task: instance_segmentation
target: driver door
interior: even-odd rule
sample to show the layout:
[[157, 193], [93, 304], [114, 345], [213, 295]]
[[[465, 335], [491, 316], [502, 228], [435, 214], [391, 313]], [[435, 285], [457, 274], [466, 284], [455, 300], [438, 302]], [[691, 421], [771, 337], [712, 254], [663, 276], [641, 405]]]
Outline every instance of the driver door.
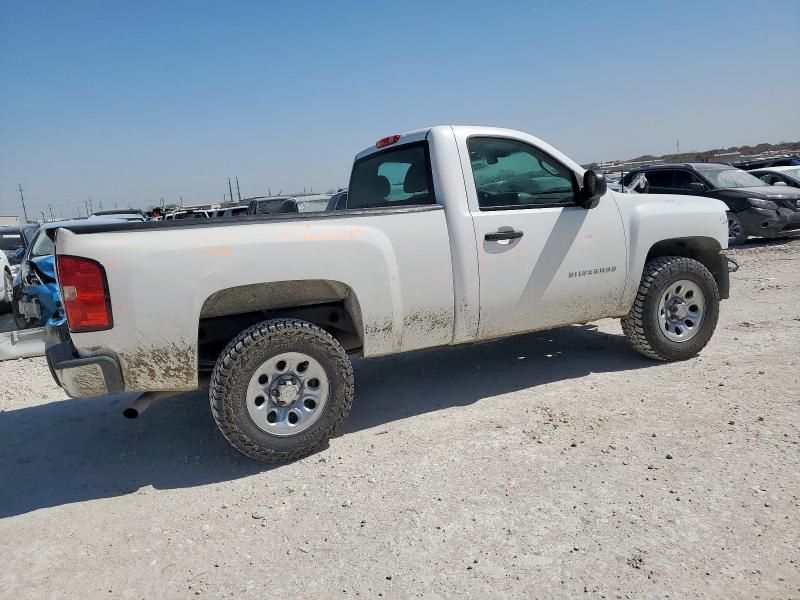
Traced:
[[475, 136], [466, 139], [470, 164], [465, 165], [465, 179], [476, 236], [480, 283], [480, 310], [478, 338], [485, 339], [595, 319], [618, 314], [626, 278], [626, 237], [613, 195], [608, 192], [594, 209], [586, 210], [576, 203], [579, 191], [575, 172], [541, 149], [517, 139]]

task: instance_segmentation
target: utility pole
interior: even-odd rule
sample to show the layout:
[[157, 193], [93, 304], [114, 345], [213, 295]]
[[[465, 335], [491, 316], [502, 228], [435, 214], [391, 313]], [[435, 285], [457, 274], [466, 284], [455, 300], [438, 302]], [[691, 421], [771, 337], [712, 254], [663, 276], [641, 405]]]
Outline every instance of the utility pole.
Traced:
[[236, 176], [237, 192], [238, 201], [241, 202], [241, 197], [239, 183], [238, 176]]
[[49, 210], [51, 218], [51, 222], [54, 221], [54, 217], [52, 208], [52, 204], [50, 202], [49, 206]]
[[99, 209], [101, 212], [103, 208], [102, 204], [102, 201], [99, 201]]
[[84, 200], [84, 205], [87, 217], [89, 216], [89, 205], [88, 201]]
[[228, 177], [228, 181], [230, 197], [230, 201], [233, 202], [233, 197], [232, 190], [231, 181], [230, 177]]
[[23, 192], [23, 188], [22, 190], [21, 184], [18, 184], [19, 190], [20, 199], [22, 204], [25, 222], [27, 223], [28, 221], [26, 209], [24, 201]]
[[160, 199], [160, 203], [163, 210], [165, 206], [165, 202], [164, 197], [161, 197]]
[[183, 195], [179, 194], [180, 206], [182, 207], [183, 205], [183, 201], [182, 196]]
[[92, 214], [94, 212], [92, 200], [91, 196], [89, 196], [89, 208], [91, 211]]
[[44, 211], [41, 211], [42, 219], [42, 223], [46, 223], [46, 216]]

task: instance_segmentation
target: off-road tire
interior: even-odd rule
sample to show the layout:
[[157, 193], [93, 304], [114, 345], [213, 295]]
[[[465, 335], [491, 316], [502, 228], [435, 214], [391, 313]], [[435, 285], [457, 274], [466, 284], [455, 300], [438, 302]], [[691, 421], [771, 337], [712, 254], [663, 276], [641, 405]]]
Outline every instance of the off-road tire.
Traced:
[[[352, 364], [344, 349], [329, 333], [312, 323], [295, 319], [274, 319], [257, 324], [245, 330], [230, 342], [220, 356], [213, 370], [209, 388], [210, 403], [213, 416], [224, 437], [240, 452], [258, 461], [272, 463], [292, 461], [309, 455], [323, 447], [348, 415], [351, 408], [354, 388]], [[258, 427], [249, 416], [246, 404], [246, 395], [249, 381], [256, 369], [271, 357], [282, 352], [302, 352], [315, 358], [325, 370], [330, 382], [329, 394], [323, 413], [313, 425], [296, 435], [280, 436], [271, 435]]]
[[[628, 315], [621, 319], [623, 331], [635, 350], [650, 358], [663, 361], [678, 361], [693, 357], [703, 349], [713, 334], [718, 320], [719, 308], [719, 292], [714, 278], [704, 265], [693, 259], [675, 256], [654, 258], [646, 263], [636, 298]], [[661, 296], [670, 284], [681, 279], [693, 281], [700, 287], [705, 297], [706, 311], [698, 332], [690, 339], [684, 342], [676, 342], [668, 339], [661, 329], [658, 317], [658, 307]]]
[[[745, 227], [741, 220], [736, 213], [729, 211], [728, 210], [727, 215], [729, 231], [729, 238], [728, 240], [729, 246], [742, 244], [747, 240], [748, 236], [745, 230]], [[732, 222], [736, 224], [738, 233], [735, 235], [731, 235], [731, 224]]]

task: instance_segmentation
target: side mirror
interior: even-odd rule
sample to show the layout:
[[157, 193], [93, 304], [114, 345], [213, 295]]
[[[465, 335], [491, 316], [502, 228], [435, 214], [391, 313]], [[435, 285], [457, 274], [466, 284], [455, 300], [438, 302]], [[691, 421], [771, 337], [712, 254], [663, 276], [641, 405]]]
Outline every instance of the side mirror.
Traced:
[[601, 197], [607, 192], [607, 184], [604, 175], [595, 172], [591, 170], [587, 170], [584, 174], [583, 179], [583, 185], [580, 194], [580, 205], [586, 209], [591, 209], [597, 206]]
[[690, 183], [689, 184], [689, 189], [694, 192], [701, 193], [706, 191], [705, 185], [703, 183], [699, 182], [692, 182]]
[[775, 186], [786, 186], [788, 185], [784, 182], [782, 181], [778, 181], [773, 184]]
[[25, 253], [25, 248], [21, 247], [15, 250], [14, 255], [16, 258], [21, 260]]

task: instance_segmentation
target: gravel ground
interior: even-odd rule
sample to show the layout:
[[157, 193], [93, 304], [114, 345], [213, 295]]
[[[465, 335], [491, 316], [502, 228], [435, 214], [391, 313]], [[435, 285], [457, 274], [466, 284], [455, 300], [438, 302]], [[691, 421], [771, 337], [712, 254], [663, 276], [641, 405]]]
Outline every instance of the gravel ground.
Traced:
[[161, 402], [133, 423], [120, 417], [126, 396], [70, 401], [51, 381], [43, 359], [0, 363], [0, 547], [5, 563], [0, 575], [0, 596], [11, 598], [409, 598], [646, 598], [800, 598], [800, 384], [797, 366], [800, 330], [800, 241], [782, 241], [733, 251], [742, 269], [732, 276], [732, 299], [723, 303], [718, 331], [700, 358], [678, 364], [658, 364], [631, 352], [616, 321], [608, 320], [478, 346], [356, 362], [358, 388], [353, 411], [344, 431], [325, 451], [293, 464], [269, 469], [241, 457], [216, 433], [203, 392]]

